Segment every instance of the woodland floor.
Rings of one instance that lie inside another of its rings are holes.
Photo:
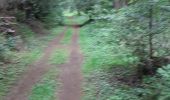
[[[59,81],[61,84],[59,88],[60,89],[56,91],[59,93],[56,93],[57,100],[80,100],[82,93],[81,87],[82,85],[82,79],[83,79],[81,71],[81,66],[83,59],[83,57],[80,51],[80,48],[78,43],[79,33],[79,27],[73,26],[72,25],[73,32],[72,36],[71,43],[65,45],[61,43],[62,39],[64,39],[66,31],[69,29],[66,26],[62,33],[49,43],[45,49],[44,48],[43,56],[37,61],[34,62],[36,63],[31,64],[24,74],[20,77],[16,83],[11,89],[9,93],[5,96],[4,100],[28,100],[30,94],[33,87],[36,83],[38,83],[45,73],[46,73],[50,70],[52,66],[49,62],[50,56],[52,56],[55,50],[58,49],[63,49],[63,48],[67,49],[70,54],[68,62],[59,65],[58,67],[60,70],[59,77]]]

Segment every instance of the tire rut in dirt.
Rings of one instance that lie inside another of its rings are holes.
[[[79,38],[78,34],[79,28],[77,27],[73,27],[74,31],[72,38],[72,42],[70,46],[70,49],[69,50],[71,54],[70,55],[69,62],[67,64],[63,64],[61,67],[60,74],[60,80],[61,84],[59,94],[58,93],[59,100],[81,100],[82,92],[82,88],[81,90],[82,84],[82,80],[83,78],[81,72],[81,67],[83,59],[83,57],[80,51],[80,48],[78,42],[78,36]]]
[[[32,87],[38,82],[39,82],[42,77],[51,67],[50,63],[49,65],[48,62],[49,58],[55,50],[59,44],[59,43],[63,38],[65,34],[65,32],[67,28],[65,26],[64,32],[62,33],[57,37],[51,41],[45,49],[43,54],[42,58],[30,66],[29,68],[19,80],[17,83],[11,90],[4,99],[5,100],[28,100],[28,96],[31,91]]]

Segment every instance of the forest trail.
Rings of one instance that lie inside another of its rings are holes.
[[[63,32],[58,36],[50,42],[44,50],[43,56],[37,61],[34,64],[30,65],[29,69],[24,73],[13,88],[12,88],[4,99],[5,100],[28,100],[28,96],[31,91],[32,88],[42,77],[51,67],[51,66],[48,61],[53,52],[55,51],[58,46],[60,46],[60,42],[64,37],[65,33],[67,29],[67,27],[65,27],[64,32]]]
[[[81,88],[82,84],[81,83],[83,78],[81,72],[81,65],[83,60],[83,56],[80,51],[80,48],[78,43],[79,33],[79,27],[74,26],[74,28],[73,26],[74,32],[72,37],[72,41],[69,47],[69,50],[71,54],[70,55],[69,62],[65,64],[64,64],[59,68],[61,68],[60,72],[59,79],[61,83],[60,89],[57,97],[59,97],[59,100],[81,100],[82,93]]]
[[[56,48],[60,49],[61,48],[67,48],[70,53],[69,60],[65,64],[59,65],[59,69],[60,71],[59,76],[59,80],[58,80],[61,84],[56,94],[59,100],[81,100],[82,92],[81,88],[82,86],[82,82],[83,78],[81,72],[81,65],[83,61],[83,56],[80,51],[80,48],[78,43],[79,35],[79,27],[75,26],[72,26],[73,30],[74,30],[71,39],[71,43],[67,45],[64,45],[60,44],[61,40],[64,38],[67,28],[66,26],[63,33],[62,33],[48,44],[49,45],[45,48],[43,56],[37,61],[29,67],[29,68],[19,80],[17,84],[13,87],[7,95],[4,100],[27,100],[33,86],[38,82],[39,82],[42,77],[52,66],[48,62],[50,57],[54,52],[56,49]]]

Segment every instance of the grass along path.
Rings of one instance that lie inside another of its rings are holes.
[[[71,42],[72,32],[73,34],[73,29],[70,27],[69,27],[65,34],[65,36],[63,40],[62,39],[61,44],[67,45],[68,44]]]
[[[9,92],[11,88],[25,71],[29,66],[29,65],[38,60],[42,57],[43,53],[43,49],[49,42],[50,41],[54,39],[57,35],[63,31],[64,27],[54,28],[56,29],[50,29],[51,33],[52,34],[47,34],[37,38],[36,33],[34,33],[27,25],[21,24],[19,24],[19,31],[22,35],[23,40],[24,38],[25,43],[25,47],[23,48],[27,49],[21,52],[9,52],[10,54],[11,63],[5,64],[1,64],[0,66],[3,68],[0,68],[0,76],[1,80],[0,81],[0,100]]]
[[[79,28],[75,27],[74,28],[73,26],[74,32],[72,36],[71,43],[69,47],[71,47],[67,50],[69,50],[70,53],[71,51],[68,63],[64,64],[60,67],[60,70],[59,79],[61,83],[61,85],[59,89],[58,98],[60,100],[81,100],[82,92],[82,82],[83,78],[81,72],[81,66],[83,59],[83,57],[80,51],[79,44],[78,45],[79,32]]]
[[[56,67],[51,68],[51,70],[45,75],[44,76],[41,81],[34,86],[31,93],[32,93],[29,98],[29,100],[56,100],[57,97],[57,100],[80,100],[82,95],[81,89],[82,81],[81,69],[82,59],[82,55],[79,48],[78,39],[78,32],[79,28],[73,27],[74,32],[73,33],[71,36],[71,43],[64,49],[62,49],[62,45],[60,44],[59,48],[55,51],[51,57],[50,56],[49,63]],[[59,68],[61,68],[59,73],[58,67]],[[55,91],[58,94],[56,95],[55,96]],[[57,78],[58,76],[59,74],[59,78]]]
[[[50,59],[50,63],[54,65],[57,65],[67,63],[69,55],[69,54],[68,50],[60,48],[58,48],[51,57]]]
[[[31,94],[29,98],[29,100],[55,100],[55,90],[58,88],[56,87],[60,84],[58,84],[56,79],[58,74],[58,71],[56,67],[52,68],[51,69],[51,70],[44,75],[42,80],[33,87]]]
[[[112,34],[112,33],[105,31],[107,30],[100,29],[103,23],[97,24],[99,23],[92,23],[90,24],[85,26],[81,28],[80,35],[80,44],[83,52],[85,56],[84,59],[83,68],[84,80],[83,89],[84,93],[83,98],[82,100],[124,100],[126,97],[126,100],[139,100],[141,99],[136,99],[137,97],[136,93],[140,93],[138,92],[143,90],[138,88],[135,89],[130,87],[128,82],[130,80],[129,76],[131,77],[135,70],[134,66],[128,66],[131,65],[135,60],[137,58],[130,54],[130,52],[127,48],[116,43],[110,43],[110,35],[108,34]],[[112,36],[112,38],[116,40],[117,37]],[[108,26],[103,26],[106,27]]]
[[[33,62],[36,61],[36,62],[29,66],[28,70],[22,75],[16,84],[6,96],[3,100],[40,100],[38,99],[43,100],[41,99],[48,100],[52,100],[56,98],[56,96],[54,96],[54,92],[56,92],[57,84],[58,81],[56,79],[58,74],[59,74],[59,82],[61,82],[59,89],[58,95],[57,95],[59,100],[80,100],[82,95],[81,89],[82,81],[81,67],[82,61],[82,54],[81,54],[78,42],[79,34],[79,28],[77,27],[73,27],[67,32],[66,36],[64,33],[66,32],[66,28],[64,29],[65,31],[56,38],[54,34],[50,34],[49,37],[39,37],[43,41],[39,41],[38,38],[34,39],[34,36],[28,34],[29,39],[27,40],[34,40],[39,44],[31,44],[35,42],[34,41],[30,41],[30,47],[29,45],[30,50],[34,48],[36,48],[37,45],[41,47],[40,49],[37,49],[37,51],[41,51],[39,58],[36,58],[36,55],[34,60],[32,60]],[[69,52],[65,52],[65,50],[61,49],[57,51],[54,50],[57,48],[61,48],[62,46],[67,48]],[[56,65],[60,65],[59,67],[61,68],[60,73],[58,73],[58,69],[57,71]],[[65,61],[68,56],[68,53],[70,53],[70,56],[67,63]],[[49,40],[54,39],[47,45],[46,46],[47,41],[51,41]],[[54,32],[58,31],[57,29],[53,29],[52,32]],[[45,90],[47,93],[43,94]],[[39,53],[34,53],[38,55],[39,55]],[[40,59],[37,62],[36,59]],[[65,45],[65,44],[69,44],[70,45]],[[62,40],[63,38],[63,42],[61,42]],[[45,48],[44,50],[41,48]],[[46,96],[44,95],[47,94]]]
[[[50,63],[49,65],[48,62],[48,61],[50,57],[56,48],[57,46],[57,44],[59,44],[61,40],[64,36],[65,31],[64,33],[63,31],[62,34],[61,34],[50,42],[43,52],[43,56],[40,59],[30,66],[29,67],[29,68],[20,79],[16,85],[12,88],[10,92],[9,92],[4,100],[27,100],[28,98],[28,94],[31,90],[32,88],[41,78],[51,67]],[[65,30],[64,31],[67,29],[65,27]]]
[[[16,82],[17,78],[19,78],[20,75],[25,71],[29,64],[34,62],[36,60],[41,59],[39,58],[43,55],[42,54],[41,52],[36,50],[33,50],[29,52],[28,51],[20,53],[16,53],[14,54],[15,58],[16,61],[12,61],[15,62],[19,62],[17,63],[13,63],[6,65],[1,66],[5,68],[4,69],[1,74],[3,78],[4,79],[0,80],[0,98],[3,98],[9,90],[14,83]]]
[[[49,72],[48,72],[44,75],[42,80],[33,87],[31,94],[29,98],[29,100],[55,100],[56,96],[56,90],[58,90],[59,84],[58,80],[57,79],[59,72],[58,68],[60,63],[61,64],[66,63],[68,61],[69,53],[68,54],[67,50],[63,49],[57,49],[55,53],[51,57],[49,62],[53,64],[53,68],[51,68]]]
[[[82,16],[74,15],[76,16],[73,16],[69,18],[68,17],[64,18],[64,24],[69,26],[74,25],[81,25],[88,21],[89,19],[90,18],[86,15]]]

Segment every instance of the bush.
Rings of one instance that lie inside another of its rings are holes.
[[[9,37],[7,40],[5,37],[1,35],[0,36],[0,62],[3,62],[9,60],[11,54],[10,51],[16,48],[16,43],[17,37]]]
[[[18,11],[15,15],[17,19],[17,21],[22,22],[24,22],[26,17],[25,12],[21,11],[18,10]]]
[[[169,90],[170,84],[170,65],[166,66],[163,66],[165,67],[158,69],[158,73],[161,77],[160,81],[157,82],[159,83],[157,83],[159,87],[158,86],[159,90],[162,90],[160,92],[160,96],[159,100],[170,100],[170,88]]]
[[[4,61],[5,57],[5,53],[7,50],[6,43],[6,39],[2,36],[0,34],[0,62],[3,61]]]
[[[166,65],[168,66],[165,66],[161,68],[158,69],[157,74],[156,76],[152,77],[144,78],[144,85],[145,90],[147,93],[144,98],[144,100],[170,100],[170,89],[169,91],[170,83],[170,65]]]
[[[13,37],[9,37],[6,42],[7,47],[11,50],[16,49],[16,41],[20,38],[17,36]]]

